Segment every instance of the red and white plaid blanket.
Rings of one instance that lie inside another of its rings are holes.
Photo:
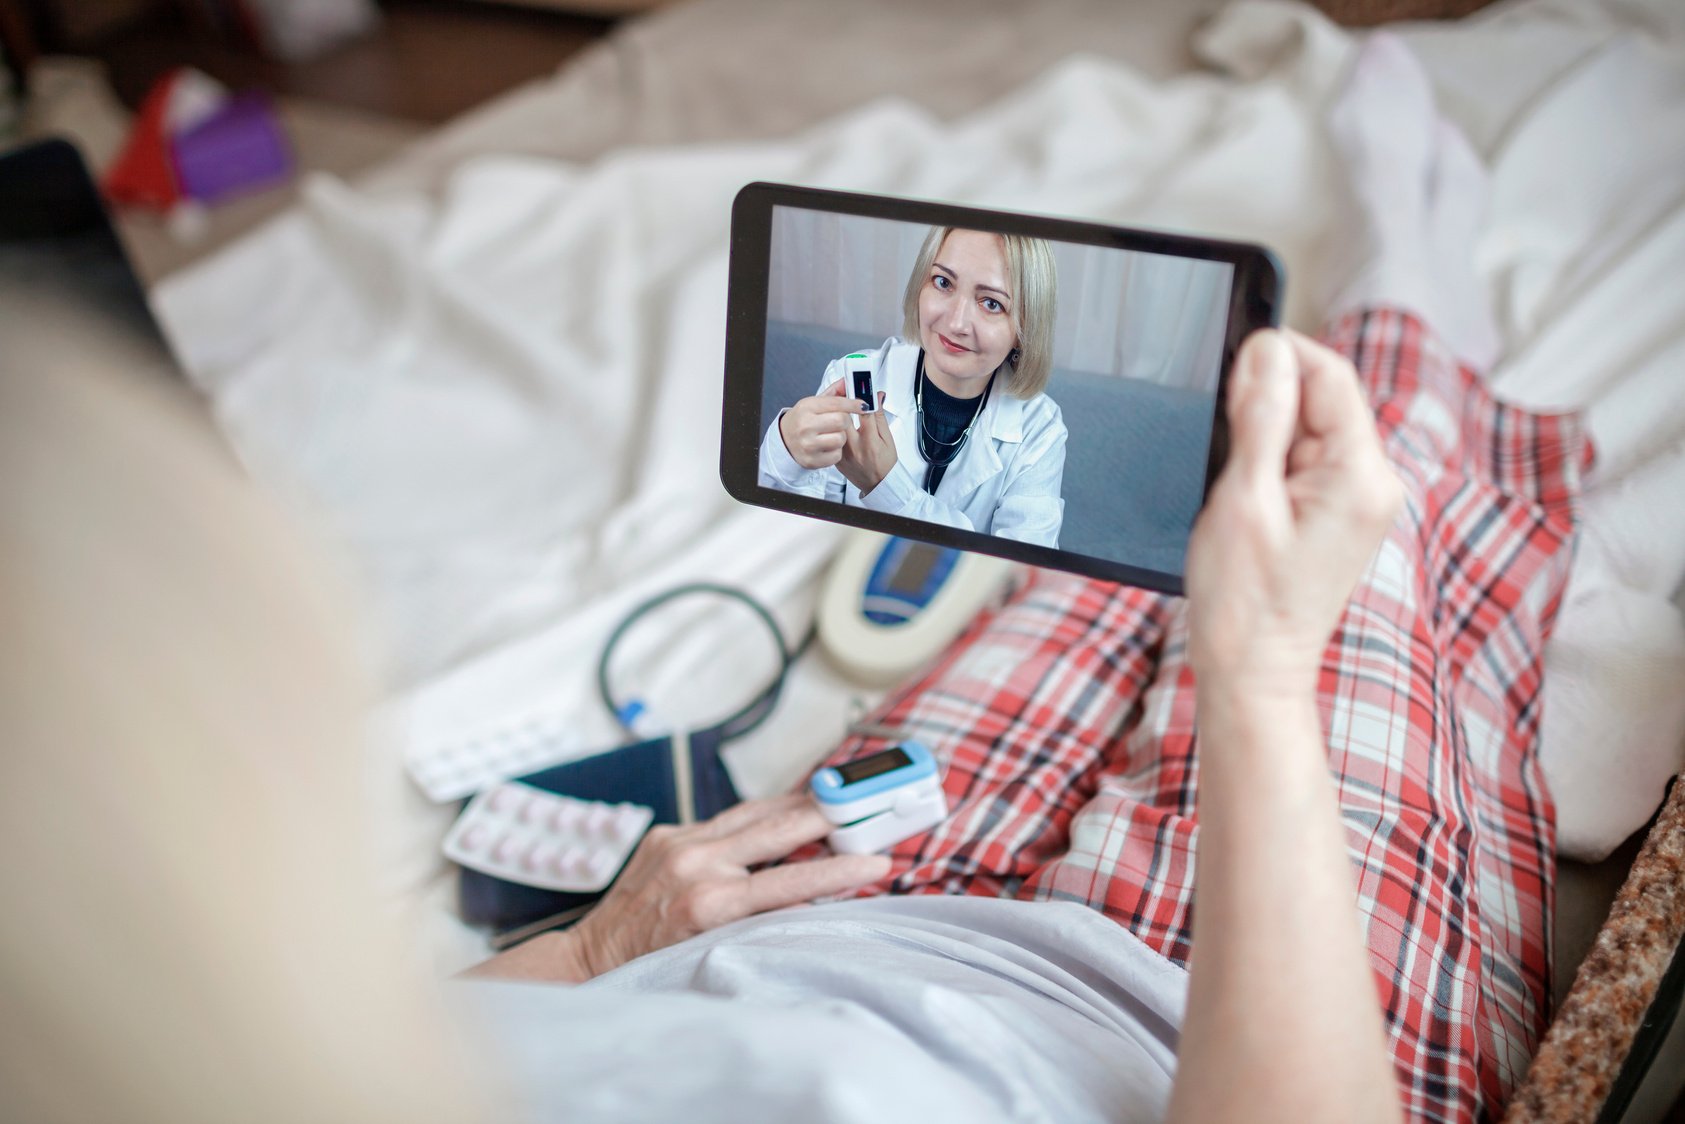
[[[1579,483],[1592,451],[1576,417],[1537,415],[1500,403],[1412,316],[1374,309],[1334,323],[1325,339],[1355,362],[1408,495],[1407,507],[1364,576],[1324,656],[1319,700],[1366,932],[1408,1118],[1460,1121],[1495,1116],[1525,1070],[1548,1017],[1555,811],[1537,762],[1543,649],[1569,575]],[[1111,916],[1169,959],[1184,964],[1189,954],[1197,828],[1198,734],[1183,601],[1174,597],[1041,571],[1000,611],[978,622],[935,668],[890,699],[874,721],[929,744],[944,765],[952,816],[934,831],[899,844],[891,878],[861,893],[957,893],[1080,901]],[[850,758],[880,743],[853,738],[830,761]]]

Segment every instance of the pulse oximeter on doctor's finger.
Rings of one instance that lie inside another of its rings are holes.
[[[822,815],[836,827],[827,837],[833,852],[857,854],[877,852],[940,823],[948,815],[937,764],[927,747],[911,741],[840,765],[819,769],[809,782],[810,791]]]

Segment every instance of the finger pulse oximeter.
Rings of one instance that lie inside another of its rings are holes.
[[[920,743],[909,741],[889,749],[816,771],[808,786],[820,812],[836,827],[827,837],[831,849],[838,853],[859,854],[879,851],[940,823],[948,813],[936,761],[930,751]]]
[[[862,352],[856,352],[844,357],[843,364],[847,394],[861,401],[863,413],[877,412],[877,397],[874,386],[875,361],[872,355]]]

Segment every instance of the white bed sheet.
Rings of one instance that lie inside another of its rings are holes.
[[[792,635],[803,626],[834,529],[730,502],[715,479],[728,200],[753,178],[929,196],[1261,240],[1288,262],[1292,322],[1314,328],[1339,174],[1321,131],[1322,109],[1344,73],[1353,40],[1304,7],[1273,2],[1235,5],[1186,45],[1199,6],[833,3],[702,0],[633,24],[562,72],[448,128],[355,189],[319,180],[296,210],[162,287],[157,303],[187,365],[253,472],[318,509],[366,582],[394,689],[387,737],[373,762],[381,839],[395,891],[420,907],[447,964],[477,955],[478,941],[449,922],[448,880],[435,846],[454,810],[429,804],[404,777],[398,759],[540,710],[574,716],[574,752],[612,744],[615,732],[593,697],[592,668],[605,631],[639,597],[691,577],[738,582],[776,606]],[[1546,690],[1546,754],[1568,853],[1606,851],[1646,818],[1685,741],[1685,629],[1673,599],[1685,570],[1684,290],[1670,274],[1685,254],[1685,14],[1668,2],[1504,4],[1462,24],[1402,29],[1433,75],[1444,112],[1463,126],[1493,169],[1492,215],[1478,257],[1499,306],[1507,352],[1492,376],[1500,390],[1535,406],[1587,407],[1603,459]],[[643,633],[619,666],[674,723],[714,718],[771,670],[763,639],[723,609],[688,613],[683,643]],[[734,772],[749,795],[788,787],[841,732],[853,705],[871,700],[810,656],[771,723],[731,751]]]

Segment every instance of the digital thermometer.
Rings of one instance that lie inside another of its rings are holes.
[[[808,786],[821,814],[836,827],[827,837],[832,850],[843,855],[878,852],[917,833],[928,830],[946,818],[947,806],[936,761],[930,751],[918,742],[909,741],[889,749],[815,772]]]

